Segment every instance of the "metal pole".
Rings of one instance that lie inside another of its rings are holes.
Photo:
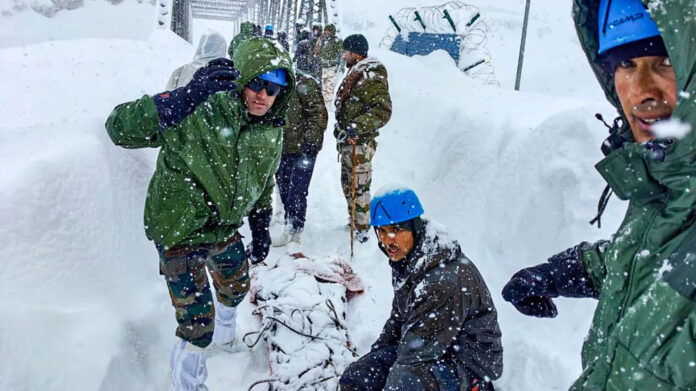
[[[324,25],[330,24],[329,23],[328,11],[327,9],[326,0],[321,0],[320,5],[322,9],[322,14],[324,21]]]
[[[277,30],[280,31],[286,31],[286,37],[288,32],[289,34],[286,18],[288,14],[288,0],[282,0],[282,4],[280,7],[280,11],[278,19],[278,25]]]
[[[530,3],[531,0],[526,0],[526,3],[524,19],[520,48],[515,86],[515,90],[519,91],[520,84],[521,80],[522,69],[524,57],[525,48],[527,31],[529,15]]]
[[[313,23],[314,22],[312,9],[313,7],[313,1],[315,0],[308,0],[307,2],[306,0],[307,10],[307,14],[306,19],[309,26],[311,26]]]

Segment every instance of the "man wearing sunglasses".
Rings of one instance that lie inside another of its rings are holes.
[[[263,261],[268,253],[271,241],[268,229],[271,218],[271,198],[274,188],[274,175],[277,170],[282,148],[282,128],[285,122],[287,104],[294,91],[295,77],[288,53],[268,39],[257,37],[241,42],[234,52],[233,61],[222,58],[211,61],[197,72],[186,86],[118,105],[105,123],[108,133],[116,145],[128,148],[160,147],[157,165],[149,186],[145,209],[145,228],[147,237],[155,243],[160,256],[160,273],[165,277],[178,324],[176,339],[171,355],[171,391],[206,390],[204,383],[207,376],[205,348],[212,344],[230,349],[235,341],[236,307],[249,289],[247,258],[253,264]],[[238,231],[247,215],[252,235],[251,243],[246,250]],[[217,295],[211,294],[206,268],[210,273]]]

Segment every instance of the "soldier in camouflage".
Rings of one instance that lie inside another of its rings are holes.
[[[374,58],[368,57],[368,43],[365,37],[359,34],[348,36],[343,43],[343,57],[349,70],[338,89],[335,101],[336,126],[334,130],[341,163],[341,179],[343,191],[348,205],[348,211],[350,216],[352,207],[353,174],[355,174],[355,226],[357,230],[356,239],[361,243],[368,240],[370,193],[372,173],[372,162],[377,144],[375,140],[379,134],[379,129],[386,125],[391,116],[392,107],[386,69],[382,63]],[[353,167],[353,151],[355,151],[355,167]]]
[[[335,80],[339,64],[343,51],[342,47],[343,41],[336,36],[336,28],[334,24],[329,24],[324,28],[324,33],[318,38],[314,48],[314,53],[319,59],[321,66],[321,74],[322,94],[326,102],[332,102],[335,85]]]

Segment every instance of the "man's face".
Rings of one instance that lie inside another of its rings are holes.
[[[621,103],[622,108],[626,116],[636,142],[641,143],[655,138],[652,127],[656,121],[666,119],[670,117],[676,105],[677,99],[676,76],[668,57],[656,56],[648,56],[635,58],[622,62],[617,66],[614,77],[615,87]]]
[[[327,37],[330,37],[331,35],[331,31],[329,29],[325,29],[324,31],[324,35]]]
[[[301,32],[302,26],[300,25],[295,25],[296,32],[299,34]]]
[[[263,116],[268,112],[273,105],[277,95],[271,96],[268,95],[266,89],[263,89],[258,92],[254,91],[248,87],[245,87],[242,92],[244,104],[245,104],[250,114],[256,116]]]
[[[358,55],[350,51],[346,50],[344,50],[342,57],[345,60],[347,67],[351,67],[356,64],[359,60],[357,59]]]
[[[395,262],[400,261],[408,255],[414,246],[414,237],[412,232],[395,225],[376,227],[377,238],[387,253],[389,260]]]

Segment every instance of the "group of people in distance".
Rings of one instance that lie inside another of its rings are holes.
[[[606,156],[596,167],[609,184],[600,202],[600,216],[611,193],[630,203],[624,221],[610,240],[579,244],[549,258],[545,263],[517,271],[502,290],[502,297],[523,314],[538,317],[555,317],[558,311],[552,299],[560,296],[598,299],[598,305],[582,353],[582,373],[569,390],[696,390],[696,133],[696,8],[691,0],[572,0],[573,16],[581,46],[608,99],[620,114],[601,149]],[[298,33],[294,59],[277,39],[253,35],[232,41],[225,59],[224,38],[211,36],[201,41],[194,65],[177,70],[165,91],[116,106],[105,126],[115,144],[128,148],[154,147],[161,149],[145,202],[145,230],[160,254],[160,271],[167,283],[178,324],[171,356],[171,390],[206,390],[206,351],[212,347],[229,348],[236,344],[236,308],[250,289],[249,270],[265,260],[272,242],[269,232],[274,184],[278,180],[287,225],[279,244],[299,242],[305,220],[307,191],[328,119],[326,95],[322,94],[315,59],[323,47]],[[339,381],[341,390],[453,390],[488,391],[503,373],[503,347],[494,301],[479,271],[444,227],[423,217],[424,208],[413,189],[392,187],[370,197],[371,167],[379,131],[389,120],[392,111],[385,66],[368,55],[368,41],[358,33],[341,41],[341,57],[348,69],[332,103],[335,107],[337,148],[341,157],[341,176],[349,208],[355,191],[355,225],[359,242],[368,241],[370,225],[392,269],[394,296],[390,315],[372,349],[348,367]],[[245,246],[238,231],[247,216],[252,240]],[[664,131],[691,126],[692,131],[678,137]],[[327,57],[326,67],[338,66],[341,60]],[[216,291],[212,295],[206,268]]]

